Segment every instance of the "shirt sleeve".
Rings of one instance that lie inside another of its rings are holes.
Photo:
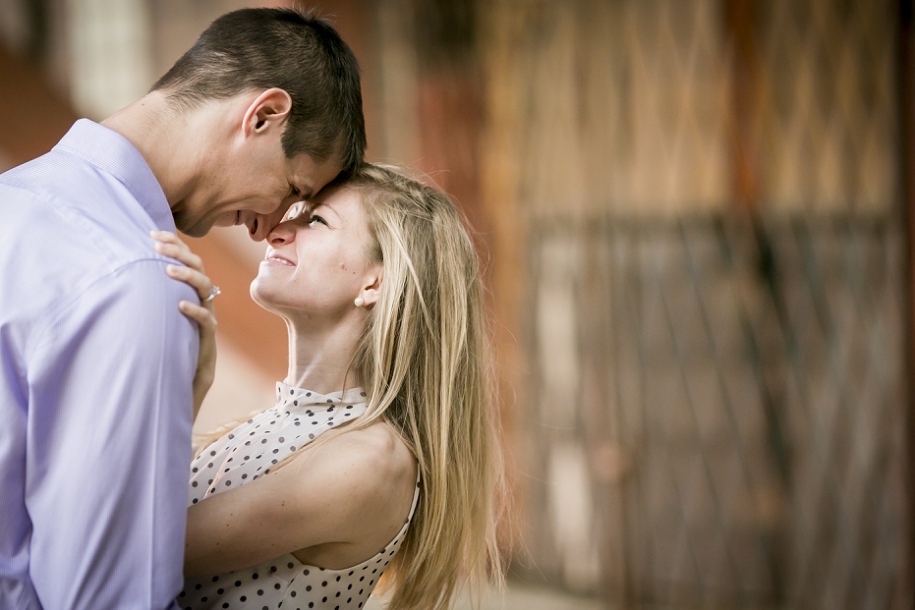
[[[94,283],[52,322],[34,353],[29,355],[29,400],[26,505],[33,527],[31,546],[31,578],[44,608],[74,608],[160,609],[172,607],[174,597],[181,590],[192,416],[192,384],[198,349],[197,325],[179,313],[178,301],[197,299],[191,288],[166,276],[163,261],[145,260],[129,264]]]

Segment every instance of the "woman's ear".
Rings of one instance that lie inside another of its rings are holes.
[[[380,288],[383,277],[383,266],[378,263],[367,277],[366,281],[358,296],[361,298],[365,307],[369,307],[375,304],[380,297]]]

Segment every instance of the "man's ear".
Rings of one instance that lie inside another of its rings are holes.
[[[362,298],[365,307],[369,307],[375,304],[380,297],[380,288],[383,278],[383,265],[377,264],[370,274],[368,275],[365,283],[358,296]]]
[[[250,103],[245,113],[242,127],[243,135],[248,136],[260,134],[272,129],[278,129],[281,134],[290,113],[292,105],[291,97],[285,90],[278,88],[271,88],[263,91]]]

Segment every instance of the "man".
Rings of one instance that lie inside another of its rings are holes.
[[[291,10],[245,9],[219,18],[146,96],[99,124],[81,119],[51,152],[0,176],[0,609],[142,609],[174,607],[173,598],[181,588],[191,425],[192,382],[198,348],[196,327],[180,314],[177,303],[193,294],[189,287],[166,276],[168,259],[154,253],[151,229],[203,235],[212,227],[246,224],[254,240],[263,239],[294,201],[309,197],[362,161],[365,141],[358,70],[353,54],[329,25]]]

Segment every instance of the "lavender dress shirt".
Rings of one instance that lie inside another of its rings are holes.
[[[88,120],[79,120],[50,153],[0,175],[0,608],[20,610],[148,610],[174,607],[172,599],[181,590],[191,426],[192,382],[198,350],[197,326],[178,312],[178,300],[197,298],[192,288],[168,278],[163,269],[170,260],[155,253],[150,229],[176,230],[169,206],[154,175],[138,151],[121,135]]]

